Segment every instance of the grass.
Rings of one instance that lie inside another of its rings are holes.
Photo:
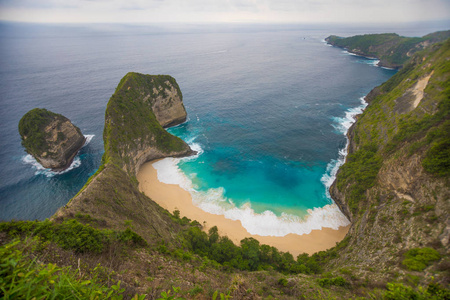
[[[123,288],[121,288],[119,282],[108,287],[98,280],[97,269],[88,277],[79,276],[80,274],[68,268],[61,268],[52,263],[44,264],[40,263],[34,258],[28,256],[19,248],[22,244],[20,240],[15,240],[0,247],[0,297],[5,300],[12,299],[122,299]],[[143,299],[144,297],[136,295],[136,299]]]

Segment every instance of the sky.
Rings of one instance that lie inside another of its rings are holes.
[[[9,21],[51,23],[388,23],[399,23],[442,20],[450,22],[450,0],[0,0],[0,20]]]

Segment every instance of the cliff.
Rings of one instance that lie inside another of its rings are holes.
[[[448,269],[450,222],[449,216],[450,206],[450,161],[450,92],[449,88],[450,72],[450,39],[444,43],[434,45],[412,57],[399,72],[386,82],[372,91],[368,96],[369,105],[349,132],[349,154],[345,163],[339,171],[330,192],[335,201],[352,222],[347,246],[340,251],[340,257],[334,261],[335,266],[358,268],[361,276],[373,276],[385,281],[393,278],[394,274],[399,278],[410,276],[412,269],[405,262],[405,253],[412,249],[431,248],[438,252],[443,259],[423,267],[423,272],[412,272],[419,282],[429,280],[433,275],[435,280],[448,281]]]
[[[85,138],[82,134],[80,129],[72,124],[70,120],[63,116],[44,109],[35,108],[24,115],[19,122],[19,130],[22,140],[22,144],[27,152],[33,156],[43,167],[57,170],[61,170],[69,167],[77,153],[84,144]]]
[[[176,125],[186,120],[186,112],[183,105],[181,92],[174,78],[164,75],[145,75],[137,73],[128,73],[121,81],[108,102],[105,114],[105,124],[103,136],[105,151],[100,168],[73,199],[52,217],[56,220],[61,221],[68,218],[72,218],[78,213],[88,214],[96,220],[99,227],[121,229],[131,222],[136,232],[144,237],[149,241],[171,241],[175,236],[178,230],[177,225],[173,223],[163,209],[146,196],[139,192],[136,174],[142,164],[155,159],[171,156],[187,156],[194,153],[186,143],[179,138],[168,133],[162,125]]]
[[[413,56],[413,54],[426,48],[435,43],[441,42],[450,37],[450,31],[442,31],[426,35],[422,37],[404,37],[394,33],[358,35],[346,38],[333,35],[326,38],[327,43],[338,47],[346,49],[350,52],[358,55],[380,59],[379,66],[391,68],[401,68],[409,58]]]
[[[179,122],[186,117],[177,113],[160,121],[155,108],[174,101],[175,111],[180,111],[181,94],[174,79],[168,76],[154,76],[130,73],[123,78],[107,105],[104,130],[105,152],[102,165],[70,203],[55,214],[52,221],[0,223],[0,257],[2,282],[0,296],[32,295],[38,298],[76,294],[79,298],[123,296],[128,299],[186,298],[193,299],[229,298],[238,299],[364,299],[449,299],[449,267],[450,131],[449,104],[450,40],[442,44],[436,44],[413,56],[397,74],[366,96],[369,105],[349,132],[349,154],[330,191],[337,204],[353,222],[347,237],[334,248],[311,255],[300,255],[296,258],[252,239],[244,239],[239,247],[226,237],[220,237],[214,228],[207,234],[199,229],[199,224],[165,211],[138,190],[135,174],[144,161],[169,155],[186,155],[193,153],[184,142],[168,134],[160,124]]]

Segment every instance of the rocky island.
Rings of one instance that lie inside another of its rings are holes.
[[[78,127],[72,124],[70,120],[63,116],[44,109],[36,108],[24,114],[19,123],[19,130],[22,140],[22,144],[25,148],[26,152],[33,156],[44,168],[49,168],[55,170],[63,170],[69,167],[78,152],[85,142],[85,138]]]
[[[349,132],[349,154],[330,191],[337,204],[352,222],[349,233],[336,247],[310,255],[302,254],[296,258],[250,238],[242,240],[239,247],[212,227],[207,234],[201,230],[201,224],[165,210],[139,191],[136,173],[144,162],[162,157],[189,155],[193,152],[186,143],[166,132],[162,127],[184,121],[179,87],[171,76],[155,76],[130,73],[123,78],[108,103],[105,115],[104,139],[105,151],[100,168],[72,200],[48,221],[6,222],[0,224],[2,296],[14,297],[21,286],[29,285],[28,295],[44,298],[55,293],[60,296],[76,294],[78,298],[98,298],[169,299],[177,298],[198,299],[273,299],[449,299],[450,265],[449,251],[450,171],[450,96],[449,92],[450,62],[450,39],[411,55],[399,72],[367,95],[368,106]],[[158,117],[157,107],[177,106],[172,117]],[[60,282],[69,282],[67,289]]]

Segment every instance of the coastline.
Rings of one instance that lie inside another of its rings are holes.
[[[227,219],[222,215],[217,215],[206,212],[194,205],[190,193],[179,186],[175,184],[168,184],[160,182],[157,177],[157,171],[152,165],[157,161],[152,161],[142,165],[137,175],[139,183],[139,190],[161,206],[171,212],[179,209],[181,217],[186,217],[192,220],[196,220],[203,225],[203,230],[207,232],[212,226],[217,226],[219,230],[219,234],[228,236],[235,244],[239,245],[240,241],[248,236],[257,239],[261,244],[265,244],[276,247],[279,251],[289,252],[295,257],[302,253],[312,254],[333,247],[346,236],[350,226],[341,227],[337,230],[329,228],[323,228],[320,230],[312,230],[310,234],[299,235],[295,234],[289,234],[282,237],[253,235],[247,232],[240,221],[236,221]]]

